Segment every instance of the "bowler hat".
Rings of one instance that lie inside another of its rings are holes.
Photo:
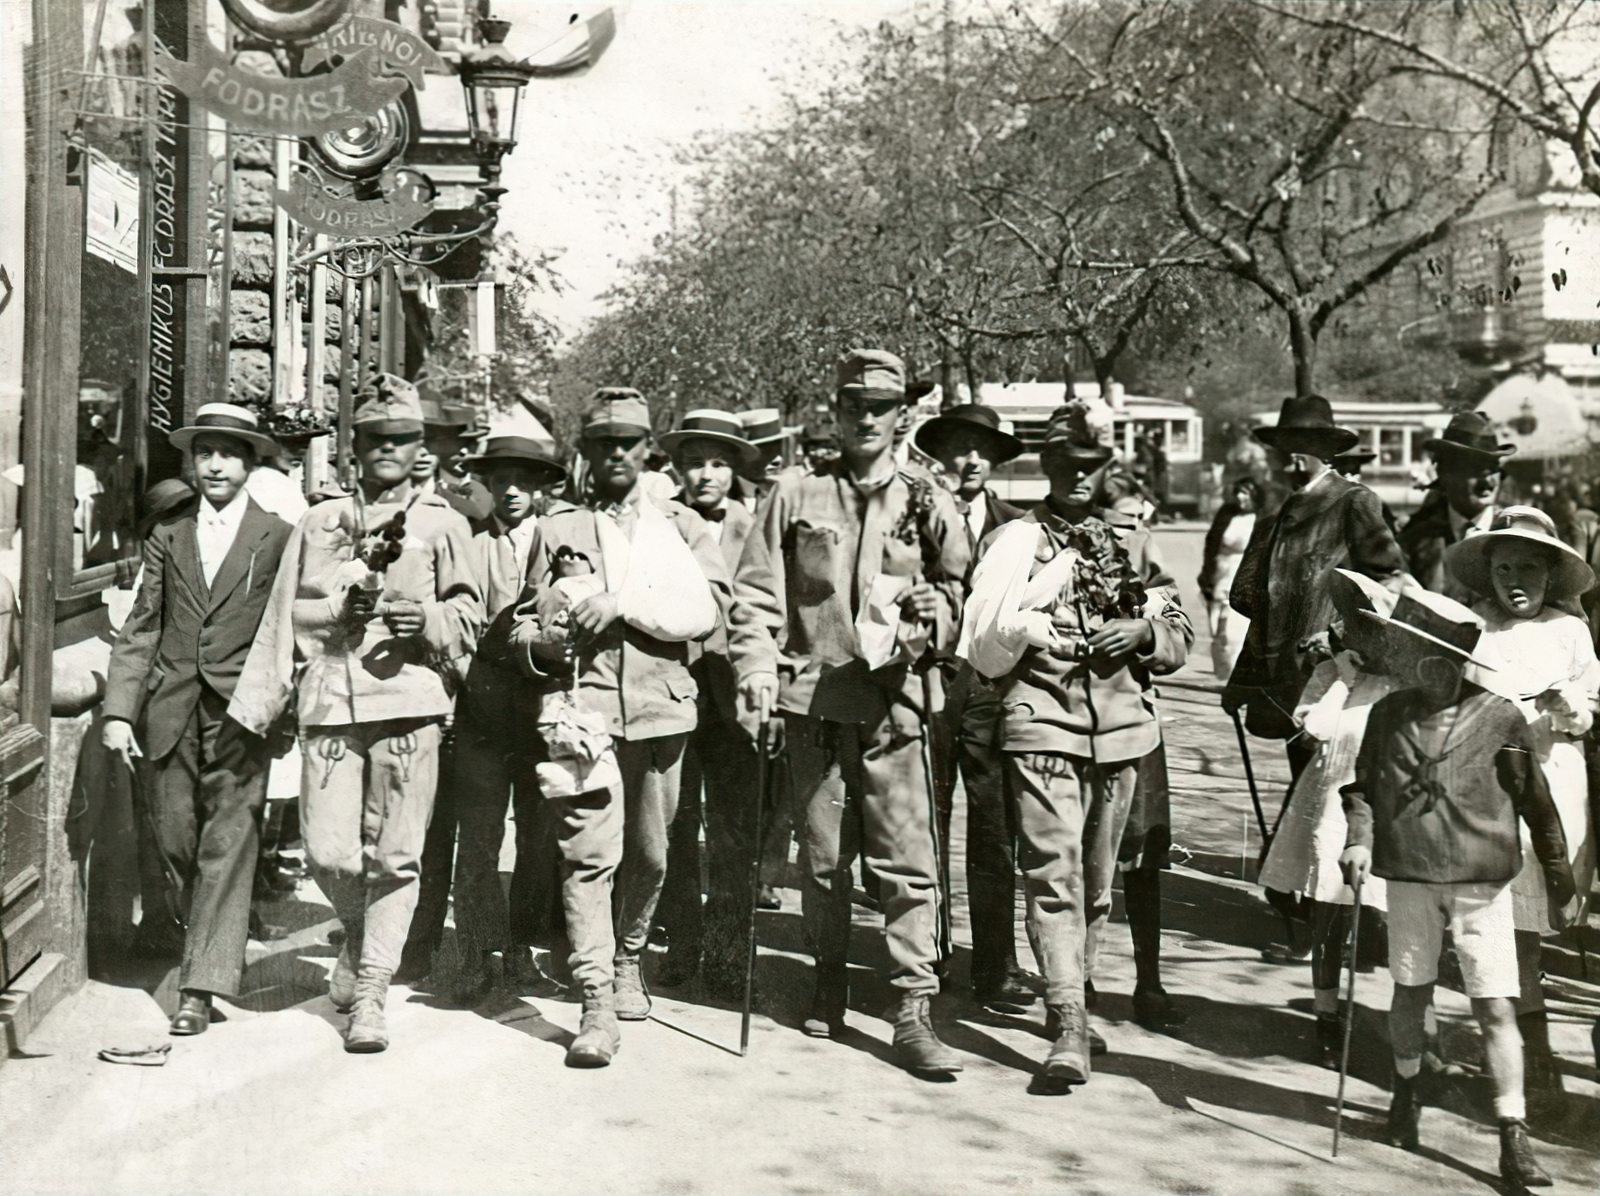
[[[1337,454],[1330,463],[1336,470],[1343,472],[1352,469],[1358,469],[1375,460],[1379,454],[1373,449],[1359,448]]]
[[[648,405],[642,394],[638,390],[628,387],[600,387],[591,397],[590,408],[585,418],[581,433],[583,440],[609,436],[649,436],[652,430]]]
[[[904,402],[906,398],[906,373],[904,363],[898,356],[881,349],[852,349],[841,356],[836,363],[835,380],[836,395],[847,395],[869,399]]]
[[[921,425],[915,433],[915,442],[918,448],[936,458],[943,458],[950,441],[958,436],[975,436],[986,445],[986,456],[995,464],[1012,460],[1025,450],[1022,441],[1001,428],[1001,419],[993,408],[979,404],[967,404],[953,407]]]
[[[464,464],[467,469],[477,472],[489,471],[498,462],[520,462],[531,466],[540,471],[556,475],[558,480],[566,478],[567,468],[557,457],[554,444],[516,435],[490,436],[481,453],[465,459]]]
[[[1091,401],[1075,398],[1054,409],[1047,423],[1044,444],[1050,451],[1081,460],[1102,462],[1109,461],[1115,454],[1115,427],[1114,416],[1109,406],[1102,401]]]
[[[760,454],[760,450],[745,437],[743,421],[738,415],[718,409],[698,409],[685,413],[678,429],[660,436],[661,448],[674,455],[682,444],[691,440],[711,441],[730,449],[742,464],[754,461]]]
[[[196,412],[194,423],[171,431],[168,435],[169,442],[181,451],[189,451],[195,438],[206,433],[223,434],[233,437],[251,446],[258,456],[273,456],[282,451],[271,437],[261,432],[258,417],[250,409],[233,404],[219,402],[201,405]]]
[[[1492,421],[1480,411],[1454,413],[1442,435],[1423,441],[1423,448],[1431,452],[1439,463],[1451,458],[1466,464],[1493,465],[1516,451],[1514,445],[1499,442]]]
[[[406,379],[390,373],[377,373],[360,394],[351,420],[352,428],[364,428],[371,433],[379,434],[420,433],[425,425],[421,399],[416,386]]]
[[[1355,431],[1335,425],[1330,402],[1319,394],[1287,398],[1283,401],[1276,426],[1259,427],[1255,431],[1255,438],[1266,446],[1288,453],[1303,452],[1327,461],[1355,447],[1361,437]]]
[[[1550,572],[1546,595],[1547,601],[1560,601],[1586,593],[1594,586],[1596,578],[1593,569],[1576,550],[1558,538],[1553,521],[1546,513],[1534,507],[1517,505],[1508,507],[1497,514],[1488,530],[1469,536],[1445,549],[1446,568],[1461,583],[1480,595],[1491,596],[1493,591],[1489,558],[1495,544],[1512,538],[1544,546],[1550,558]]]

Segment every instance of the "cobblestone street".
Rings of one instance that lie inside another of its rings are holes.
[[[1102,952],[1100,1028],[1111,1044],[1089,1085],[1063,1097],[1034,1093],[1034,1073],[1046,1050],[1041,1018],[986,1015],[962,995],[967,949],[957,951],[954,992],[937,1000],[934,1017],[967,1066],[956,1083],[925,1084],[894,1066],[881,1010],[889,994],[869,969],[883,957],[875,919],[858,907],[849,1034],[843,1043],[813,1041],[798,1032],[810,988],[795,891],[761,921],[760,1002],[748,1058],[737,1058],[738,1013],[681,990],[657,990],[654,1020],[624,1024],[622,1054],[604,1071],[568,1071],[562,1053],[578,1023],[578,1005],[558,997],[496,993],[471,1011],[399,986],[390,995],[393,1046],[381,1056],[346,1056],[325,989],[333,915],[312,887],[263,913],[285,936],[251,946],[246,998],[200,1038],[167,1039],[173,977],[158,970],[97,980],[58,1007],[0,1073],[0,1146],[6,1192],[423,1193],[441,1192],[854,1193],[948,1192],[1449,1194],[1499,1191],[1487,1082],[1470,1073],[1423,1121],[1421,1151],[1405,1154],[1377,1140],[1387,1100],[1387,971],[1360,975],[1344,1142],[1338,1160],[1329,1157],[1337,1076],[1315,1065],[1307,972],[1264,964],[1258,954],[1280,927],[1248,880],[1259,845],[1231,725],[1217,707],[1195,577],[1202,531],[1185,525],[1158,535],[1201,633],[1187,669],[1161,687],[1172,776],[1177,863],[1165,882],[1164,976],[1189,1020],[1172,1035],[1150,1034],[1130,1021],[1132,958],[1126,931],[1114,925]],[[1599,1180],[1600,1098],[1588,1042],[1599,1004],[1574,950],[1550,949],[1554,1044],[1563,1057],[1570,1114],[1560,1126],[1536,1129],[1537,1146],[1561,1193],[1593,1193]],[[1464,998],[1440,989],[1439,1010],[1446,1054],[1472,1064],[1478,1047]],[[165,1068],[114,1067],[96,1060],[100,1047],[174,1043]],[[1269,820],[1285,791],[1281,748],[1254,743]],[[957,942],[966,943],[962,860],[955,859]]]

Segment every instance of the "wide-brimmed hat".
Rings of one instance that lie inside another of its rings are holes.
[[[1338,454],[1328,463],[1341,472],[1350,469],[1358,469],[1376,459],[1378,455],[1376,451],[1368,448],[1359,448]]]
[[[661,447],[670,454],[675,454],[683,443],[692,440],[712,441],[731,450],[737,459],[736,463],[750,463],[760,456],[760,450],[745,436],[743,421],[739,415],[718,409],[698,409],[684,413],[678,429],[664,434],[660,438]]]
[[[933,457],[942,458],[951,439],[959,435],[976,436],[987,446],[986,456],[995,464],[1012,460],[1025,450],[1021,440],[1002,429],[1000,417],[993,408],[977,404],[966,404],[950,408],[937,417],[922,424],[915,433],[916,446]]]
[[[1441,650],[1462,660],[1492,670],[1492,666],[1472,655],[1483,630],[1482,621],[1466,606],[1444,595],[1419,589],[1407,589],[1399,595],[1390,614],[1385,615],[1375,610],[1359,610],[1359,616],[1381,625],[1386,647],[1390,652],[1403,653],[1406,648],[1424,647]]]
[[[601,387],[594,392],[581,431],[581,438],[588,439],[609,436],[649,436],[652,432],[648,405],[640,391],[629,387]]]
[[[424,415],[420,395],[416,386],[400,376],[388,373],[377,373],[358,396],[351,422],[353,428],[363,428],[377,435],[390,434],[421,433],[424,427]]]
[[[905,365],[899,357],[887,351],[878,349],[852,349],[841,356],[836,363],[835,378],[835,393],[875,400],[891,400],[905,402],[907,395]]]
[[[1048,420],[1044,440],[1045,447],[1080,460],[1102,462],[1110,460],[1115,454],[1115,428],[1114,415],[1110,407],[1102,401],[1075,398],[1054,409]]]
[[[1330,401],[1321,396],[1289,397],[1283,401],[1276,426],[1258,427],[1253,434],[1260,443],[1284,452],[1304,452],[1328,462],[1359,444],[1359,434],[1350,429],[1337,426],[1334,422]]]
[[[464,465],[468,470],[479,472],[488,471],[498,462],[518,462],[531,466],[539,471],[556,475],[559,481],[567,476],[567,468],[558,456],[553,442],[544,442],[520,435],[490,436],[481,453],[465,458]]]
[[[157,482],[146,491],[140,502],[141,515],[135,525],[134,532],[136,539],[144,539],[157,522],[179,513],[198,498],[197,491],[181,478],[168,478]]]
[[[196,412],[194,423],[168,432],[168,440],[181,451],[188,452],[195,438],[204,433],[226,434],[249,444],[259,457],[274,456],[281,452],[279,445],[268,435],[261,431],[258,416],[248,408],[233,404],[220,402],[201,405]]]
[[[754,409],[738,413],[744,439],[752,445],[762,445],[783,439],[786,434],[781,409],[771,407]]]
[[[1531,506],[1510,506],[1498,513],[1488,530],[1467,537],[1445,550],[1445,563],[1451,574],[1464,585],[1480,595],[1491,596],[1493,591],[1489,558],[1495,544],[1512,538],[1540,545],[1547,549],[1552,561],[1546,595],[1547,601],[1560,601],[1585,593],[1594,586],[1596,579],[1593,569],[1576,550],[1559,539],[1553,522],[1545,512]]]
[[[1398,595],[1365,575],[1351,570],[1336,568],[1330,579],[1330,598],[1342,624],[1347,645],[1364,651],[1367,647],[1375,647],[1380,635],[1378,628],[1362,617],[1362,612],[1372,612],[1387,618],[1392,614]]]
[[[1478,465],[1497,465],[1500,460],[1515,453],[1515,446],[1508,443],[1500,443],[1492,421],[1480,411],[1454,413],[1442,435],[1424,441],[1422,447],[1433,454],[1436,460],[1441,463],[1450,459]]]
[[[420,401],[424,427],[457,428],[469,433],[476,425],[477,415],[473,408],[464,405],[448,403],[441,399],[422,395]]]

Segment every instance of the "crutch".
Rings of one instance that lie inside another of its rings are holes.
[[[1338,1088],[1336,1102],[1336,1115],[1333,1133],[1332,1157],[1338,1157],[1350,1046],[1354,1017],[1354,1002],[1357,968],[1357,956],[1361,915],[1361,896],[1364,873],[1357,873],[1353,887],[1352,924],[1350,947],[1350,980],[1346,1002]]]
[[[757,963],[757,917],[760,891],[763,836],[763,823],[768,787],[770,731],[770,698],[763,690],[759,707],[759,721],[756,744],[758,753],[756,810],[750,881],[750,909],[748,929],[748,945],[742,1010],[739,1053],[742,1058],[747,1054],[752,1014],[754,976]]]

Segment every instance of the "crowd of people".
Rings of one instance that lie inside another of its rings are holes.
[[[958,405],[912,429],[914,382],[893,353],[853,349],[835,367],[836,441],[786,464],[781,412],[692,410],[660,437],[645,396],[620,386],[593,394],[571,458],[544,434],[468,435],[472,419],[379,374],[353,413],[357,484],[321,496],[290,526],[252,498],[251,474],[277,447],[246,408],[210,403],[170,438],[192,461],[198,501],[168,504],[147,531],[142,582],[111,659],[104,744],[135,768],[184,948],[173,1034],[200,1034],[240,984],[270,761],[299,749],[299,819],[311,872],[344,931],[328,987],[354,1054],[387,1048],[386,991],[433,972],[453,893],[460,996],[540,977],[570,988],[583,1006],[568,1065],[607,1066],[621,1047],[620,1023],[650,1016],[652,982],[735,1002],[748,994],[753,920],[797,837],[804,934],[815,964],[806,1035],[839,1036],[848,1007],[851,906],[860,886],[883,915],[895,1058],[915,1075],[949,1079],[963,1064],[935,1028],[929,1001],[949,981],[952,801],[964,790],[973,999],[1007,1013],[1044,1009],[1046,1083],[1084,1085],[1106,1043],[1094,1026],[1096,955],[1120,877],[1135,954],[1134,1018],[1156,1029],[1183,1021],[1160,977],[1161,881],[1171,842],[1165,751],[1152,683],[1184,665],[1195,633],[1150,531],[1141,482],[1117,457],[1111,409],[1074,398],[1053,412],[1039,453],[1049,495],[1023,510],[988,488],[989,471],[1024,449],[987,406]],[[1539,974],[1540,938],[1582,921],[1595,868],[1585,749],[1600,682],[1585,606],[1595,573],[1541,510],[1494,505],[1503,450],[1481,416],[1458,415],[1434,442],[1437,487],[1402,529],[1360,480],[1354,437],[1316,396],[1285,401],[1276,425],[1256,431],[1290,497],[1271,510],[1259,484],[1240,484],[1207,538],[1203,590],[1225,708],[1259,738],[1283,740],[1294,777],[1261,876],[1290,933],[1272,958],[1309,967],[1324,1061],[1338,1066],[1340,972],[1354,907],[1384,909],[1394,979],[1392,1142],[1414,1148],[1427,1085],[1425,1020],[1447,931],[1486,1044],[1508,1182],[1547,1184],[1527,1141],[1525,1088],[1558,1093]],[[1037,976],[1017,960],[1014,899],[1020,871]],[[499,872],[508,812],[517,838],[509,900]]]

